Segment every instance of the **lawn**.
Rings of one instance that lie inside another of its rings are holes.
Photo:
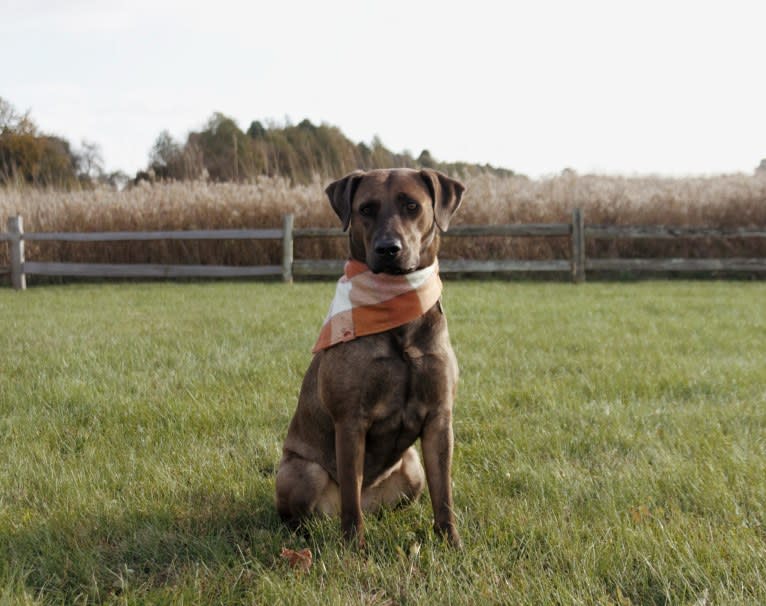
[[[334,288],[331,283],[147,283],[34,287],[23,293],[0,289],[0,603],[264,604],[743,604],[766,603],[766,284],[742,282],[654,282],[580,285],[449,280],[444,301],[462,373],[455,418],[454,493],[464,550],[453,551],[432,534],[430,500],[367,519],[367,551],[359,553],[342,545],[337,521],[317,519],[303,535],[290,534],[280,523],[273,505],[274,471],[312,345]],[[307,574],[293,570],[280,555],[281,548],[311,549],[315,561]]]

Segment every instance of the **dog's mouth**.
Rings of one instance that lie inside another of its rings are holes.
[[[368,265],[373,273],[376,274],[382,273],[392,275],[402,275],[410,273],[417,269],[416,265],[402,265],[401,260],[397,259],[375,258],[376,259],[371,259]]]
[[[382,273],[392,275],[402,275],[406,274],[411,273],[417,268],[413,267],[402,267],[395,265],[386,264],[382,265],[373,264],[369,266],[373,274],[377,274]]]

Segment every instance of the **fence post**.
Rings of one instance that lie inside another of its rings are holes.
[[[572,247],[571,264],[572,279],[573,283],[578,284],[585,281],[585,245],[584,222],[584,215],[581,209],[574,208],[572,218],[572,236],[571,243]]]
[[[283,216],[283,240],[282,269],[282,275],[283,281],[289,283],[293,281],[293,275],[292,270],[294,254],[293,239],[294,214],[287,214]]]
[[[12,217],[7,218],[7,231],[11,234],[12,238],[9,243],[10,247],[11,279],[12,287],[17,290],[26,290],[26,277],[24,273],[24,267],[25,257],[24,253],[23,224],[23,218],[19,216]]]

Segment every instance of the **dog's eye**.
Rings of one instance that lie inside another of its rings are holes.
[[[420,207],[419,204],[413,201],[409,201],[406,205],[405,207],[407,211],[411,214],[416,214],[419,210]]]
[[[367,217],[372,217],[375,213],[375,205],[372,204],[368,204],[360,207],[359,212],[362,216]]]

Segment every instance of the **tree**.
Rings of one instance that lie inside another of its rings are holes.
[[[100,179],[104,173],[104,166],[102,151],[98,144],[83,139],[81,142],[81,148],[77,155],[79,161],[80,177],[88,181],[96,181]]]
[[[208,121],[205,128],[200,133],[190,133],[187,143],[196,145],[201,150],[204,166],[212,180],[219,181],[239,181],[246,178],[256,176],[253,147],[250,138],[241,131],[233,119],[217,111]]]
[[[150,152],[149,159],[150,164],[149,168],[153,171],[156,176],[162,179],[182,179],[186,177],[183,160],[183,148],[175,141],[167,130],[163,130],[157,138]]]
[[[157,138],[150,152],[149,160],[152,167],[168,167],[175,163],[181,155],[181,146],[175,142],[168,130],[163,130]]]
[[[66,187],[74,186],[77,182],[78,157],[72,152],[69,142],[62,138],[41,134],[27,112],[21,114],[6,100],[0,97],[0,185],[17,184],[25,184],[45,186]]]
[[[430,154],[429,150],[423,149],[417,160],[417,164],[425,168],[436,168],[438,164]]]
[[[247,135],[253,139],[261,139],[265,137],[267,130],[260,121],[252,121],[247,131]]]
[[[17,114],[15,108],[7,101],[2,97],[0,97],[0,134],[8,130],[14,130],[14,126],[17,121]]]
[[[10,133],[20,135],[37,135],[37,130],[36,126],[29,116],[29,111],[20,115],[13,105],[2,97],[0,97],[0,134]]]

